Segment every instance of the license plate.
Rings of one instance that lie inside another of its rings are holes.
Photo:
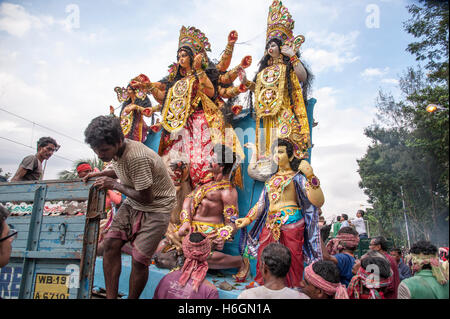
[[[33,293],[34,299],[69,299],[69,290],[68,285],[69,275],[40,274],[36,274],[34,294]]]

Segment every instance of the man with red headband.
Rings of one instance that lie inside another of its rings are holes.
[[[346,286],[348,285],[353,276],[352,271],[353,266],[355,263],[355,258],[354,253],[359,243],[359,236],[357,231],[351,227],[344,227],[339,230],[337,237],[328,242],[326,248],[322,240],[323,259],[326,260],[331,261],[336,264],[340,272],[340,282]]]
[[[85,162],[80,162],[77,166],[76,168],[77,172],[79,178],[83,178],[84,177],[90,173],[94,171],[89,163]],[[95,170],[98,171],[98,170],[99,169]]]
[[[164,276],[161,280],[156,288],[153,299],[219,299],[218,290],[212,283],[205,279],[208,269],[208,264],[207,259],[211,252],[211,243],[208,238],[197,232],[198,233],[191,233],[184,238],[182,245],[184,255],[186,259],[181,270],[174,271]]]
[[[301,284],[302,292],[309,296],[312,299],[349,299],[346,287],[340,283],[340,273],[338,268],[332,261],[321,260],[311,264],[305,268],[304,277]]]
[[[356,274],[352,279],[348,286],[348,294],[351,299],[387,299],[386,294],[388,292],[393,280],[393,275],[389,261],[381,253],[371,250],[363,256],[361,258],[360,264]]]

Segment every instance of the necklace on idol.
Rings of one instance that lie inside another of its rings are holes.
[[[294,171],[289,170],[284,174],[281,172],[276,173],[268,182],[267,184],[267,188],[269,195],[270,200],[274,201],[272,202],[277,202],[281,197],[285,187],[289,185],[295,175]]]

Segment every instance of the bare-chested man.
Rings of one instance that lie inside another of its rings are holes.
[[[183,209],[180,214],[181,226],[178,232],[179,236],[184,236],[191,232],[199,232],[209,237],[213,244],[212,252],[208,260],[209,269],[218,269],[239,268],[239,272],[235,276],[236,281],[245,281],[249,270],[249,264],[247,259],[244,259],[240,256],[232,256],[219,252],[223,249],[225,241],[230,239],[237,229],[234,224],[235,220],[239,217],[238,208],[238,196],[235,187],[231,184],[230,179],[233,167],[236,161],[236,154],[227,147],[223,145],[216,145],[210,166],[210,170],[215,177],[212,181],[197,188],[186,198],[183,204]]]

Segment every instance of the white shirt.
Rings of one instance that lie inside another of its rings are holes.
[[[341,224],[341,228],[348,227],[350,226],[347,220],[344,220]]]
[[[360,234],[366,233],[366,228],[364,220],[362,217],[358,217],[360,218],[356,218],[351,221],[354,226],[359,235]]]
[[[267,288],[263,286],[258,286],[260,287],[251,288],[243,291],[236,299],[311,299],[303,293],[287,287],[279,290],[272,290]]]

